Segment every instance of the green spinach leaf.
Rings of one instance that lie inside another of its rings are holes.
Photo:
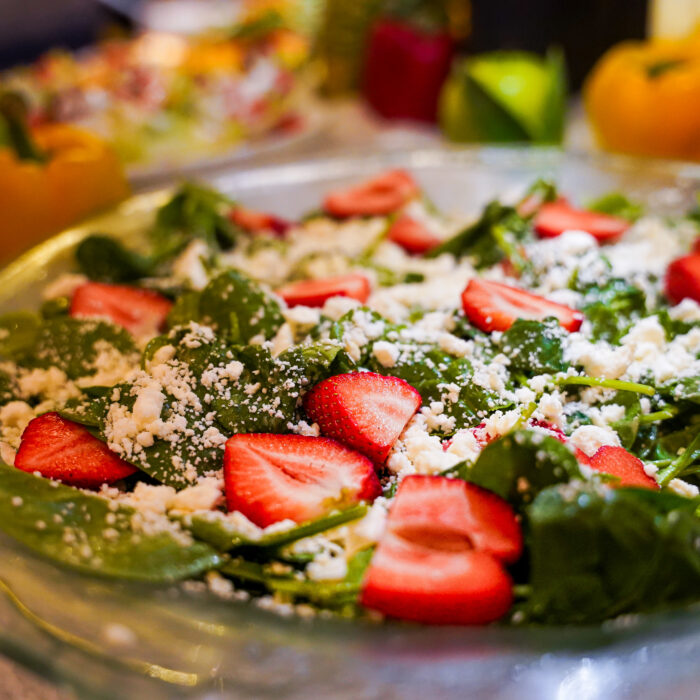
[[[58,563],[87,574],[155,583],[161,583],[190,578],[220,565],[223,559],[208,545],[195,541],[166,519],[162,531],[154,532],[151,527],[138,528],[139,516],[133,508],[112,503],[101,497],[0,464],[0,529],[32,550]]]
[[[532,500],[543,488],[558,483],[581,477],[579,466],[576,458],[566,445],[554,438],[534,431],[521,429],[512,432],[491,443],[483,450],[473,466],[462,464],[457,471],[458,476],[470,482],[494,492],[514,505],[520,506]]]
[[[228,270],[212,280],[202,292],[199,304],[199,310],[202,317],[210,319],[231,343],[248,343],[253,336],[261,335],[267,339],[273,338],[283,321],[279,304],[256,284],[236,270]]]
[[[532,594],[523,608],[527,618],[535,621],[560,624],[595,622],[618,614],[654,610],[673,603],[696,599],[700,584],[700,519],[694,514],[699,502],[669,493],[627,488],[613,489],[581,485],[576,490],[569,486],[548,488],[540,493],[526,511],[530,537]]]

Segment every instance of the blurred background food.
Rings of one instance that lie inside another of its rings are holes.
[[[0,45],[0,92],[19,93],[28,105],[27,126],[37,144],[51,125],[85,130],[137,187],[171,179],[188,168],[198,172],[246,158],[248,163],[279,157],[302,156],[328,148],[415,146],[444,143],[529,143],[605,150],[635,155],[700,161],[700,0],[590,0],[573,4],[554,0],[322,0],[60,0],[1,0]],[[84,188],[85,206],[56,215],[34,212],[25,230],[54,230],[127,192],[121,183],[99,200],[89,183]],[[0,155],[18,171],[46,170],[46,166],[22,161],[3,138]],[[0,120],[0,135],[8,132]]]

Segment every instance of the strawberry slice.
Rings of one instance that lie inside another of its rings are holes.
[[[643,462],[635,456],[628,452],[624,448],[615,446],[601,446],[590,459],[589,466],[595,470],[618,477],[620,481],[614,486],[630,486],[654,489],[659,488],[656,480],[645,472]]]
[[[391,617],[425,624],[468,625],[487,624],[500,618],[507,613],[512,603],[512,583],[501,564],[490,554],[465,547],[461,550],[445,550],[414,544],[389,532],[383,539],[374,554],[364,580],[360,598],[361,605]]]
[[[442,239],[431,231],[425,224],[407,215],[402,215],[393,222],[387,234],[387,238],[401,247],[408,252],[414,254],[421,254],[435,247],[441,243]]]
[[[357,372],[333,376],[319,383],[305,397],[304,406],[309,417],[320,426],[321,432],[364,454],[378,464],[382,464],[386,459],[392,447],[408,422],[422,404],[421,395],[404,380],[371,372]]]
[[[570,331],[577,331],[581,326],[584,317],[580,312],[518,288],[495,282],[472,278],[462,294],[463,310],[472,324],[484,331],[505,331],[519,318],[531,320],[543,320],[548,317],[556,317],[563,328]]]
[[[556,237],[569,230],[586,231],[600,243],[612,243],[618,240],[630,226],[630,222],[623,218],[607,214],[574,208],[566,199],[560,199],[554,202],[546,203],[541,206],[534,220],[534,227],[537,234],[542,238],[551,238]]]
[[[668,266],[665,281],[665,287],[666,293],[671,302],[675,304],[679,303],[683,298],[690,298],[700,303],[700,254],[693,254],[676,259]]]
[[[289,307],[300,305],[312,307],[322,307],[326,300],[335,296],[342,296],[352,298],[364,303],[369,296],[371,290],[369,280],[364,274],[352,273],[345,275],[320,279],[304,280],[287,284],[276,290],[277,294],[283,298]]]
[[[396,169],[386,172],[361,184],[342,190],[337,190],[328,194],[324,200],[323,209],[332,216],[343,218],[357,216],[377,216],[386,215],[398,210],[419,194],[419,187],[410,174],[403,170]]]
[[[514,514],[508,505],[496,495],[462,481],[438,476],[413,476],[404,478],[389,514],[386,532],[375,551],[364,579],[360,600],[363,605],[389,616],[429,624],[484,624],[502,617],[508,610],[512,601],[511,581],[502,563],[515,561],[522,553],[522,535]]]
[[[373,501],[382,491],[372,464],[366,457],[328,438],[307,436],[257,433],[233,435],[226,443],[224,459],[224,472],[227,503],[229,511],[239,511],[261,528],[288,518],[298,523],[320,517],[337,508],[364,501]]]
[[[88,282],[78,287],[74,292],[69,315],[78,318],[105,318],[126,329],[136,336],[156,335],[164,325],[168,314],[172,306],[172,302],[156,292],[133,287],[93,282]]]
[[[239,206],[235,206],[229,213],[229,219],[234,223],[246,231],[252,233],[257,233],[265,231],[270,231],[282,238],[292,225],[291,222],[271,214]]]
[[[464,481],[440,476],[410,475],[402,481],[399,489],[400,497],[395,500],[390,514],[391,531],[409,541],[443,549],[462,549],[465,542],[472,548],[487,552],[503,563],[512,563],[518,560],[522,552],[523,544],[522,534],[514,512],[508,503],[494,493]]]
[[[83,426],[63,418],[53,411],[32,419],[23,432],[20,445],[15,458],[15,467],[26,472],[39,472],[42,476],[75,486],[86,488],[97,488],[103,484],[110,484],[129,476],[137,471],[134,467],[122,460],[108,448],[106,444],[95,437]]]

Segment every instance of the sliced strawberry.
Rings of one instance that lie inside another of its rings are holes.
[[[382,464],[386,459],[392,447],[408,422],[422,404],[421,395],[404,380],[371,372],[357,372],[333,376],[319,383],[306,395],[304,406],[309,417],[320,426],[321,432],[366,455],[377,464]]]
[[[607,214],[574,208],[566,199],[560,199],[556,201],[543,204],[535,217],[534,226],[536,233],[542,238],[551,238],[556,237],[569,230],[586,231],[600,243],[612,243],[618,240],[630,226],[630,222],[623,218]]]
[[[362,605],[391,617],[427,624],[464,625],[487,624],[500,618],[507,613],[512,603],[512,583],[501,564],[489,554],[468,548],[456,551],[436,549],[415,544],[388,532],[374,553],[363,583],[360,599]]]
[[[106,318],[137,336],[154,335],[162,328],[173,303],[154,291],[125,286],[93,282],[88,282],[78,287],[74,292],[69,315],[79,318]]]
[[[276,290],[277,294],[283,298],[289,307],[300,305],[312,307],[322,307],[326,300],[335,296],[340,296],[352,298],[364,303],[370,295],[371,288],[369,281],[365,275],[357,273],[353,273],[345,275],[320,279],[305,280],[290,283]]]
[[[332,192],[326,196],[323,206],[325,211],[330,215],[341,218],[356,216],[377,216],[386,215],[398,210],[412,199],[418,195],[419,189],[417,184],[410,174],[403,170],[391,170],[361,184],[345,189]]]
[[[582,324],[583,316],[580,312],[518,288],[495,282],[478,279],[471,279],[462,295],[463,310],[472,324],[484,331],[505,331],[519,318],[531,320],[543,320],[548,317],[556,317],[563,328],[570,331],[577,331]]]
[[[392,617],[431,624],[483,624],[496,620],[506,613],[512,602],[511,580],[503,568],[503,562],[514,562],[522,553],[522,535],[514,514],[507,503],[494,494],[462,481],[438,476],[414,476],[404,478],[389,514],[387,530],[374,554],[364,580],[360,600],[363,605]]]
[[[328,438],[296,435],[258,434],[236,434],[225,443],[224,472],[228,511],[239,511],[261,528],[288,518],[298,523],[320,517],[337,508],[365,500],[372,501],[381,493],[381,487],[371,462],[364,456]]]
[[[700,254],[692,254],[674,260],[668,267],[666,274],[665,285],[666,293],[669,299],[675,304],[679,303],[683,298],[690,298],[700,303]]]
[[[129,476],[137,471],[134,467],[122,460],[108,448],[106,444],[95,437],[83,426],[63,418],[53,411],[33,419],[24,430],[15,460],[15,467],[26,472],[39,472],[42,476],[75,486],[87,488],[96,488],[106,483],[110,484]]]
[[[618,486],[631,486],[655,489],[659,488],[657,481],[645,472],[643,462],[635,456],[631,454],[621,447],[613,446],[601,446],[590,459],[589,466],[595,470],[618,477],[620,481]]]
[[[229,213],[229,217],[231,221],[245,230],[251,233],[256,233],[264,231],[270,231],[279,236],[283,237],[292,225],[291,222],[271,214],[250,209],[240,206],[235,206]]]
[[[387,234],[388,240],[392,241],[403,248],[408,252],[414,254],[421,254],[435,247],[441,243],[442,239],[434,233],[423,223],[407,215],[402,215],[393,222]]]
[[[411,475],[402,481],[390,514],[390,530],[407,540],[433,548],[446,549],[463,549],[465,542],[469,547],[490,553],[497,559],[506,563],[513,563],[521,556],[523,544],[522,534],[514,512],[506,501],[491,492],[461,480],[439,476]]]

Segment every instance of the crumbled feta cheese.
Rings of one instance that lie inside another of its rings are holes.
[[[578,428],[573,432],[569,439],[570,443],[577,447],[588,456],[592,457],[601,446],[622,446],[619,437],[615,431],[606,426],[585,425]]]

